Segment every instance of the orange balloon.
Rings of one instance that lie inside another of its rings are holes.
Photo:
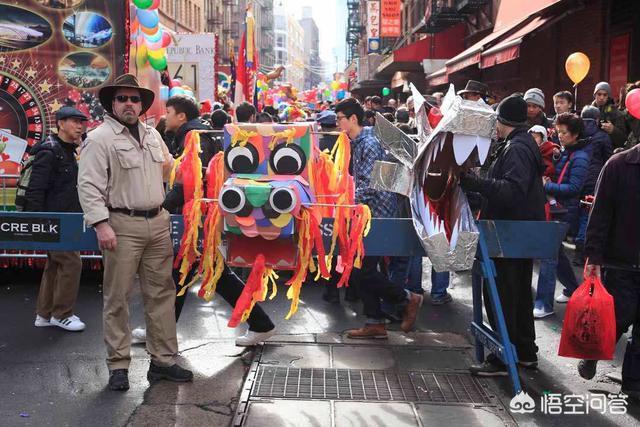
[[[149,28],[142,26],[144,25],[139,25],[140,30],[144,33],[148,35],[154,35],[159,31],[159,27],[157,26],[153,28]]]
[[[567,74],[574,84],[580,83],[587,75],[589,71],[590,67],[590,61],[588,57],[584,53],[580,52],[576,52],[569,55],[566,61],[565,67]]]

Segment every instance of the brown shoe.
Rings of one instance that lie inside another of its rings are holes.
[[[384,324],[365,324],[365,326],[359,329],[349,330],[347,333],[347,338],[354,339],[386,339],[388,338],[386,329]]]
[[[423,295],[412,293],[410,295],[409,301],[406,306],[403,317],[403,320],[401,324],[401,329],[406,333],[412,330],[416,321],[418,311],[422,304],[423,300]]]

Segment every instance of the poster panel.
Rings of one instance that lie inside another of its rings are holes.
[[[0,128],[17,137],[27,141],[30,146],[43,139],[55,125],[54,117],[57,110],[66,105],[74,106],[89,117],[88,127],[93,128],[103,120],[104,111],[97,98],[97,90],[124,72],[126,39],[125,24],[125,0],[28,0],[0,1]]]

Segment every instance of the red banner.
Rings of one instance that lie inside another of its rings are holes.
[[[610,52],[609,75],[609,81],[613,92],[613,96],[617,98],[621,87],[627,83],[628,79],[628,68],[630,39],[630,33],[626,33],[621,35],[610,38]]]
[[[380,37],[400,37],[402,33],[401,28],[401,0],[381,0]]]

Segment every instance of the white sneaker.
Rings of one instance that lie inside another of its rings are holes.
[[[534,318],[539,319],[541,319],[550,316],[554,314],[554,310],[547,311],[543,308],[534,308],[533,310],[533,314]]]
[[[266,332],[256,332],[248,330],[245,334],[237,338],[235,342],[235,346],[241,346],[245,347],[250,346],[254,346],[265,341],[269,338],[275,334],[275,328],[271,330]]]
[[[50,319],[47,319],[38,315],[36,315],[36,318],[34,324],[35,327],[47,327],[52,326],[49,320]]]
[[[146,341],[146,329],[141,327],[140,328],[136,328],[131,331],[132,341],[136,343],[145,343]]]
[[[83,331],[86,326],[77,316],[73,315],[64,319],[57,319],[52,316],[50,320],[50,325],[59,327],[68,331]]]
[[[569,301],[570,297],[568,297],[562,293],[554,299],[558,303],[566,303]]]

